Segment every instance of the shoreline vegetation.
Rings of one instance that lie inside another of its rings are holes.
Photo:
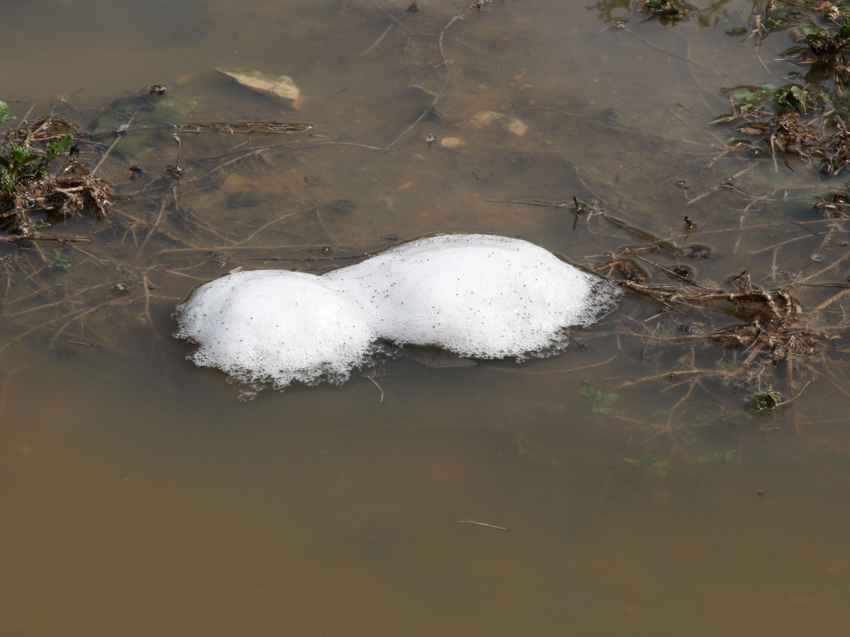
[[[607,236],[608,248],[576,263],[636,295],[642,317],[614,312],[602,324],[579,335],[584,347],[598,339],[615,339],[620,357],[639,347],[648,373],[602,387],[598,380],[576,387],[576,393],[598,417],[640,431],[653,454],[629,463],[655,473],[675,456],[691,460],[687,448],[701,429],[721,423],[768,428],[816,383],[828,385],[845,398],[850,398],[843,374],[847,352],[838,343],[850,325],[843,304],[850,292],[845,222],[850,209],[850,190],[840,182],[850,162],[850,104],[845,83],[850,82],[850,6],[825,2],[771,2],[749,17],[748,26],[727,32],[756,49],[772,35],[786,31],[795,43],[782,57],[806,73],[758,85],[717,86],[730,110],[700,124],[724,135],[708,166],[723,158],[737,160],[740,171],[688,198],[678,230],[633,223],[575,168],[584,189],[563,202],[521,198],[491,200],[489,205],[552,209],[569,221],[573,232]],[[280,265],[320,272],[362,259],[396,243],[398,236],[386,235],[369,242],[350,242],[329,229],[329,219],[350,213],[357,205],[347,199],[330,199],[291,209],[255,225],[205,215],[183,203],[190,193],[215,192],[225,178],[246,165],[318,149],[361,153],[352,163],[372,160],[396,152],[415,135],[436,142],[424,125],[438,119],[454,78],[452,52],[464,23],[499,13],[499,3],[476,1],[444,22],[434,35],[432,66],[442,74],[417,116],[383,143],[363,144],[322,134],[320,125],[273,121],[187,122],[195,105],[157,84],[102,109],[113,117],[88,127],[66,98],[57,99],[47,114],[33,106],[16,121],[6,103],[0,103],[0,318],[6,327],[0,355],[39,359],[33,352],[70,345],[131,355],[111,327],[128,319],[151,330],[154,342],[173,330],[162,319],[185,297],[185,290],[228,271]],[[698,266],[724,256],[703,241],[781,225],[794,235],[754,251],[753,267],[715,281],[699,276]],[[787,207],[787,188],[774,177],[770,188],[757,195],[740,185],[744,176],[775,174],[792,167],[820,175],[822,190],[797,199],[786,217],[751,222],[748,214],[768,205]],[[665,27],[699,16],[695,6],[673,1],[642,0],[631,4],[632,16]],[[725,193],[739,197],[740,224],[713,228],[690,207]],[[371,55],[393,29],[417,33],[412,19],[427,10],[413,3],[405,11],[391,10],[389,27],[359,55]],[[644,415],[622,409],[628,393],[654,386],[664,407]],[[715,73],[708,63],[665,51],[628,27],[624,18],[611,18],[606,26],[638,37],[654,50]],[[623,125],[528,102],[524,105],[552,116],[588,118],[617,132]],[[248,190],[227,197],[230,210],[250,210],[262,203]],[[541,461],[558,464],[544,449],[534,449],[516,433],[518,448]],[[801,241],[814,246],[806,258],[785,265],[784,250],[798,250]],[[8,379],[24,367],[4,365],[0,410],[5,402]],[[313,235],[286,229],[290,222],[309,222]],[[719,390],[728,393],[717,411],[705,411]],[[801,434],[805,418],[795,411],[790,424]],[[594,8],[610,15],[616,5],[602,2]],[[535,371],[492,366],[493,373]],[[124,181],[103,178],[106,167]],[[571,365],[560,373],[579,373],[584,367]],[[242,141],[222,149],[221,139]]]

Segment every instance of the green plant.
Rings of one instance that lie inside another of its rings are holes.
[[[47,143],[44,155],[40,154],[34,149],[27,145],[19,145],[11,141],[9,155],[0,154],[0,183],[3,189],[10,193],[14,191],[18,183],[23,179],[46,173],[50,165],[62,151],[67,150],[74,143],[72,134],[66,134],[54,143]]]
[[[737,451],[733,449],[715,453],[710,456],[700,456],[699,461],[703,464],[707,464],[716,466],[720,466],[730,464],[734,459]]]
[[[771,386],[768,386],[767,390],[756,393],[751,396],[750,403],[753,409],[757,413],[769,413],[779,405],[782,401],[781,396],[777,393],[773,391]]]
[[[654,458],[651,454],[648,454],[643,457],[638,459],[632,458],[625,458],[624,461],[633,465],[643,472],[661,476],[667,475],[663,469],[667,464],[666,462]]]
[[[0,101],[0,125],[4,124],[9,121],[15,120],[17,118],[8,112],[8,105],[4,102]]]
[[[68,256],[63,253],[57,253],[55,257],[53,262],[48,266],[51,268],[61,270],[68,270],[71,266]]]
[[[591,409],[594,413],[609,414],[614,412],[613,407],[614,403],[618,400],[619,396],[613,393],[604,394],[603,392],[593,389],[589,381],[585,380],[582,388],[579,393],[591,407]]]

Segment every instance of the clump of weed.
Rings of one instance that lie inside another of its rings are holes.
[[[38,231],[48,226],[33,221],[33,215],[43,214],[56,220],[80,214],[83,210],[90,210],[99,218],[106,217],[114,198],[109,184],[94,175],[72,155],[79,153],[74,141],[79,129],[57,116],[47,116],[28,124],[0,133],[0,231],[5,232],[4,241],[43,238]],[[0,102],[0,123],[4,124],[15,119],[4,102]],[[57,169],[54,165],[59,157],[67,151],[69,159]]]
[[[771,412],[781,404],[782,400],[781,396],[769,385],[767,389],[753,394],[750,399],[750,405],[755,413],[764,414]]]

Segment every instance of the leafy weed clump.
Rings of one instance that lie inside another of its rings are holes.
[[[77,161],[78,148],[75,143],[76,127],[56,116],[45,116],[30,124],[24,123],[20,127],[0,132],[0,231],[5,232],[4,241],[44,238],[39,231],[49,226],[48,220],[33,220],[34,215],[42,214],[55,221],[79,214],[87,208],[99,218],[106,217],[114,198],[108,184],[91,173],[87,167]],[[0,126],[15,119],[4,102],[0,102]],[[56,161],[64,152],[68,152],[68,160],[56,170]]]

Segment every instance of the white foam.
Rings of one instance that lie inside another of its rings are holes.
[[[613,289],[600,285],[601,280],[566,263],[544,249],[522,240],[486,235],[442,235],[414,241],[389,250],[357,265],[344,268],[325,275],[341,291],[357,302],[369,316],[379,334],[398,345],[437,346],[467,357],[487,359],[533,355],[562,347],[567,327],[591,323],[602,306],[610,303]]]
[[[177,338],[193,338],[201,345],[190,357],[197,365],[218,368],[240,381],[253,385],[269,384],[281,389],[294,381],[310,383],[325,379],[341,381],[347,378],[351,370],[367,361],[378,335],[373,331],[367,318],[360,308],[345,296],[337,292],[322,278],[308,274],[269,270],[234,273],[198,287],[188,301],[177,309],[178,326]]]
[[[484,359],[550,354],[566,345],[566,327],[592,323],[601,310],[611,306],[619,291],[612,285],[569,265],[542,248],[521,240],[485,235],[442,235],[414,241],[389,250],[360,263],[319,276],[281,271],[261,271],[232,274],[199,287],[177,311],[178,337],[195,339],[201,347],[190,357],[196,364],[218,368],[245,382],[283,387],[294,381],[313,382],[321,379],[344,380],[352,369],[366,363],[380,339],[400,345],[436,346],[463,356]]]

